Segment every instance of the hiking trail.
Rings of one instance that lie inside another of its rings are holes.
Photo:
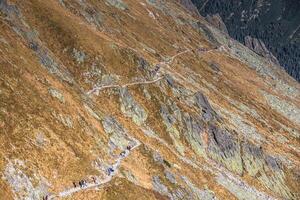
[[[78,192],[82,191],[99,187],[111,181],[114,176],[116,175],[121,164],[121,161],[129,156],[131,151],[138,147],[141,143],[137,140],[133,138],[135,145],[129,150],[127,149],[123,151],[125,152],[123,155],[119,155],[117,159],[114,164],[110,165],[110,169],[111,168],[114,170],[108,176],[105,171],[106,177],[100,181],[101,177],[95,177],[95,182],[93,183],[86,183],[86,185],[82,187],[76,186],[78,187],[73,187],[60,192],[58,194],[54,194],[47,197],[46,196],[46,200],[50,200],[59,198],[63,198],[71,195]]]

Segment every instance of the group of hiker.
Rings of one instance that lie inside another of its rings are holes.
[[[123,158],[126,156],[126,151],[130,151],[132,147],[131,146],[127,146],[125,151],[123,151],[120,153],[120,157]],[[107,171],[108,176],[111,176],[114,171],[115,171],[113,167],[112,166],[108,168]]]
[[[76,189],[79,185],[80,188],[84,188],[88,186],[88,182],[85,180],[80,180],[78,183],[78,184],[75,182],[73,182],[74,189],[75,187]],[[125,150],[120,153],[120,155],[123,159],[126,155],[126,152],[128,152],[133,148],[129,145],[128,145]],[[113,167],[114,166],[110,166],[107,170],[107,174],[108,176],[112,176],[112,172],[113,174],[115,170]],[[96,177],[92,177],[92,180],[94,184],[97,184],[97,180]],[[49,200],[49,196],[47,195],[43,197],[43,200]]]

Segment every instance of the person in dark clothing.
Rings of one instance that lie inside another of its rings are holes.
[[[129,150],[131,150],[131,146],[129,144],[127,147],[127,150],[131,151]]]
[[[97,185],[96,178],[95,177],[92,177],[92,179],[95,185],[96,183]]]
[[[78,187],[77,186],[75,182],[73,182],[73,183],[74,188]]]
[[[120,154],[121,157],[124,157],[125,155],[125,151],[122,151]]]
[[[108,167],[108,175],[110,176],[112,172],[113,174],[114,170],[114,169],[110,167],[109,169]]]

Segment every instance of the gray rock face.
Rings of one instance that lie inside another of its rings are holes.
[[[208,100],[201,92],[197,92],[195,95],[195,102],[200,110],[202,110],[202,115],[204,119],[204,120],[209,121],[213,120],[212,119],[217,117],[217,115],[215,111],[213,109]]]
[[[147,114],[144,108],[137,103],[127,89],[128,88],[121,88],[120,91],[120,96],[121,110],[126,116],[131,117],[134,122],[138,125],[139,125],[143,124],[146,120],[147,118]]]
[[[266,92],[262,92],[262,93],[271,107],[278,112],[292,121],[298,124],[300,124],[300,108],[297,106],[283,99],[278,98],[278,97],[273,95]]]
[[[36,32],[32,30],[28,24],[26,23],[24,18],[21,13],[17,7],[18,6],[8,4],[6,0],[2,0],[0,3],[0,9],[6,16],[7,14],[7,19],[11,22],[15,32],[23,38],[27,43],[30,48],[35,52],[41,63],[49,72],[56,75],[61,79],[69,83],[73,83],[74,82],[70,74],[58,61],[53,58],[52,54],[48,48],[44,46],[42,42],[39,39]]]
[[[169,191],[167,187],[162,183],[159,177],[160,176],[154,176],[152,179],[152,183],[154,190],[160,193],[160,194],[168,196],[169,195]]]
[[[4,171],[2,179],[3,178],[10,185],[14,194],[14,199],[34,200],[38,200],[42,198],[45,194],[47,194],[48,187],[49,187],[47,182],[39,180],[34,180],[39,182],[38,186],[33,186],[35,185],[31,182],[34,181],[26,175],[23,171],[22,169],[26,168],[26,167],[23,161],[18,160],[14,160],[14,162],[9,162],[6,167]]]
[[[121,10],[125,10],[129,8],[128,7],[126,3],[125,3],[121,0],[106,0],[106,3],[107,1],[110,5],[115,7]]]
[[[279,65],[279,63],[277,59],[267,48],[264,43],[264,42],[259,39],[250,37],[251,36],[246,36],[245,39],[245,46],[246,46],[258,54],[265,57],[266,58],[270,59],[273,62]]]
[[[130,141],[128,140],[127,135],[127,130],[125,130],[121,124],[114,118],[110,116],[108,116],[103,119],[102,123],[104,130],[110,137],[110,143],[112,144],[111,147],[115,146],[122,150],[126,148],[129,144]]]
[[[167,179],[168,180],[172,183],[175,184],[177,183],[175,176],[173,173],[167,170],[165,170],[164,174],[165,172],[165,176]]]
[[[204,125],[202,121],[199,117],[194,117],[187,113],[184,113],[182,118],[183,124],[184,129],[182,130],[187,140],[190,144],[195,152],[200,155],[203,156],[205,156],[205,150],[203,134],[204,129]]]
[[[86,56],[85,52],[78,50],[74,48],[73,49],[73,56],[77,63],[80,64],[84,62],[86,57]]]
[[[243,157],[242,157],[245,169],[250,176],[255,177],[264,185],[268,188],[278,193],[286,198],[290,198],[292,199],[296,197],[296,194],[293,194],[286,186],[285,182],[287,181],[286,178],[287,171],[282,167],[282,163],[279,158],[275,156],[266,154],[261,148],[250,143],[243,143],[242,145],[243,153]],[[297,171],[291,171],[287,173],[297,174]]]
[[[72,11],[77,10],[76,4],[78,4],[80,9],[78,9],[81,16],[83,16],[86,21],[91,24],[98,28],[102,28],[102,25],[104,20],[102,16],[102,13],[92,6],[85,0],[79,0],[71,1],[59,0],[60,4],[66,8],[68,8],[72,13]]]
[[[230,133],[225,130],[220,129],[214,125],[210,125],[208,133],[209,133],[208,153],[210,157],[219,162],[224,164],[227,168],[236,173],[241,174],[243,173],[243,169],[241,156],[240,151],[240,146],[238,142]]]
[[[52,88],[51,87],[48,91],[52,97],[56,98],[57,99],[62,103],[65,103],[65,100],[63,95],[59,90]]]
[[[188,10],[192,13],[197,16],[201,16],[200,15],[198,11],[196,6],[195,8],[195,6],[192,2],[191,0],[180,0],[180,3]]]
[[[211,24],[222,31],[226,34],[228,34],[228,30],[227,30],[226,26],[223,21],[219,14],[218,13],[213,15],[208,15],[206,16],[206,20]]]
[[[192,199],[201,200],[217,200],[217,199],[212,191],[208,190],[202,190],[195,186],[187,177],[183,176],[182,175],[182,180],[187,184],[188,188],[187,188],[190,192],[190,197],[191,195]]]

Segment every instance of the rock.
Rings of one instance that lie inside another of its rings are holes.
[[[188,187],[188,190],[192,193],[190,194],[193,198],[191,199],[204,200],[217,200],[217,199],[212,191],[208,190],[202,190],[195,186],[187,177],[183,176],[181,176],[182,180],[185,182]]]
[[[268,103],[272,108],[273,109],[280,113],[284,116],[297,124],[300,124],[300,108],[293,104],[288,102],[285,100],[273,95],[263,91],[261,93],[263,94]]]
[[[9,162],[6,166],[2,178],[8,183],[11,188],[13,193],[14,193],[15,198],[19,199],[30,200],[40,200],[43,196],[47,194],[49,192],[47,192],[49,185],[45,179],[39,176],[39,180],[33,180],[38,182],[38,184],[33,185],[32,180],[33,182],[32,178],[30,178],[24,173],[22,169],[26,169],[26,167],[23,161],[18,160],[14,160],[14,162]]]
[[[110,4],[110,5],[115,7],[121,10],[125,10],[129,8],[128,7],[126,3],[125,3],[121,0],[106,0],[106,2]]]
[[[58,90],[54,88],[50,88],[49,90],[48,88],[48,91],[52,97],[57,98],[61,103],[65,103],[65,100],[63,94]]]
[[[147,118],[147,114],[144,108],[137,103],[129,92],[127,88],[121,88],[120,91],[120,96],[121,110],[127,117],[131,117],[135,124],[139,125],[143,124],[146,120]]]
[[[177,182],[174,174],[171,172],[167,170],[164,171],[165,175],[165,176],[167,179],[168,180],[173,184],[176,184]]]
[[[189,11],[194,15],[197,17],[201,16],[200,15],[197,8],[193,3],[191,0],[180,0],[180,3]]]
[[[243,173],[243,165],[241,157],[240,145],[239,143],[228,131],[220,129],[214,125],[210,125],[208,131],[209,135],[208,142],[208,155],[213,159],[224,165],[230,170],[240,175],[244,174]]]
[[[173,143],[174,144],[177,151],[182,155],[184,155],[184,149],[185,149],[181,141],[180,140],[180,134],[178,130],[175,125],[175,124],[177,121],[175,117],[171,114],[170,113],[168,108],[166,105],[162,104],[160,110],[160,114],[163,119],[163,123],[166,125],[167,131],[172,139]]]
[[[152,177],[152,183],[154,190],[163,195],[169,196],[170,195],[169,192],[168,188],[162,183],[159,177],[160,176],[156,176]]]
[[[252,36],[246,36],[245,39],[245,46],[252,50],[258,54],[264,57],[277,64],[278,65],[280,65],[278,60],[277,59],[267,48],[262,40],[255,38],[250,37]]]
[[[213,109],[208,100],[201,92],[197,92],[196,94],[195,92],[195,102],[199,109],[200,110],[202,111],[202,115],[205,121],[210,121],[215,118],[218,118],[217,114]]]
[[[219,64],[215,62],[211,62],[210,64],[209,62],[209,66],[214,72],[219,73],[220,72],[220,68]]]
[[[36,143],[39,147],[43,147],[46,143],[47,142],[46,137],[43,132],[38,132],[36,136],[36,140],[35,138]]]
[[[264,185],[271,190],[277,192],[281,196],[285,198],[292,199],[297,195],[291,191],[286,185],[287,180],[286,175],[289,173],[294,173],[296,172],[288,172],[283,169],[281,161],[277,157],[266,154],[262,149],[262,148],[250,143],[242,144],[243,155],[242,157],[245,169],[250,176],[254,177],[258,180]],[[294,182],[296,180],[289,180]]]
[[[215,47],[219,47],[220,45],[219,41],[218,40],[211,30],[207,27],[208,26],[200,22],[193,22],[191,23],[192,27],[193,27],[197,30],[204,36],[208,39],[207,40],[211,42]]]
[[[78,50],[74,48],[73,49],[73,56],[77,63],[80,64],[84,62],[86,57],[86,56],[85,52]]]
[[[102,122],[102,123],[104,130],[110,137],[110,142],[112,145],[111,147],[115,146],[114,145],[120,149],[120,150],[124,150],[128,146],[130,142],[127,136],[127,129],[126,131],[123,127],[117,120],[110,116],[105,116]]]
[[[223,32],[228,35],[228,31],[225,24],[224,23],[222,19],[218,13],[213,15],[208,15],[206,16],[206,20],[211,24]]]
[[[93,25],[98,28],[102,28],[103,23],[104,21],[102,13],[90,4],[85,0],[67,1],[63,0],[59,0],[60,4],[65,8],[69,9],[69,11],[74,12],[74,10],[78,10],[80,14],[88,23]],[[78,6],[79,4],[79,8]]]
[[[184,127],[182,131],[184,135],[194,151],[199,155],[204,156],[206,156],[205,153],[204,139],[202,134],[203,134],[204,129],[203,125],[204,126],[203,122],[199,118],[191,116],[189,113],[184,113],[183,116],[183,127]]]
[[[188,200],[192,200],[192,198],[185,189],[180,188],[176,188],[178,189],[172,191],[170,198],[172,200],[181,200],[183,199]]]
[[[175,82],[171,75],[167,74],[165,75],[165,79],[168,85],[172,88],[176,88]]]
[[[59,113],[59,114],[54,111],[52,113],[52,117],[53,115],[55,119],[56,119],[66,127],[69,128],[74,128],[73,126],[73,122],[72,117],[68,115],[64,115]]]
[[[237,199],[244,200],[251,200],[255,199],[262,200],[275,200],[275,198],[273,198],[262,192],[260,192],[253,187],[249,186],[249,185],[242,182],[240,182],[236,180],[232,177],[225,176],[220,174],[217,178],[216,177],[218,183],[224,187],[234,195]]]
[[[160,152],[155,151],[154,153],[153,151],[153,157],[154,161],[160,163],[158,164],[163,164],[164,163],[164,159],[163,158],[159,153]]]

